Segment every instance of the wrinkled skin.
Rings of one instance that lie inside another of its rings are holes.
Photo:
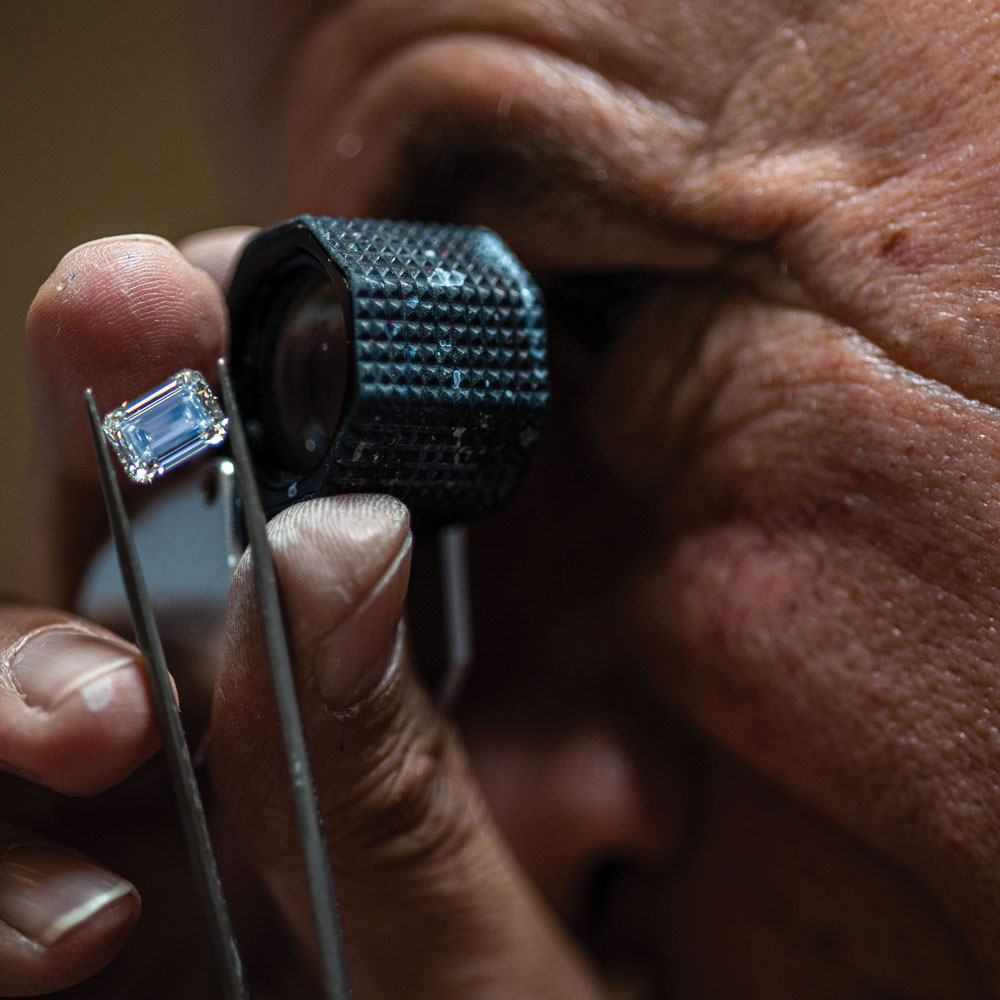
[[[312,736],[331,751],[318,776],[332,847],[357,995],[589,996],[603,991],[594,967],[648,982],[655,996],[969,996],[1000,994],[1000,706],[997,566],[1000,562],[998,395],[1000,228],[995,177],[1000,6],[987,3],[755,3],[358,0],[349,4],[290,3],[203,14],[221,134],[253,212],[271,219],[295,213],[419,216],[492,224],[539,274],[646,273],[635,294],[589,316],[606,342],[595,351],[553,303],[554,413],[530,477],[513,509],[473,532],[479,658],[454,733],[419,693],[405,650],[391,641],[405,589],[406,528],[397,509],[362,500],[309,508],[275,526]],[[39,294],[28,323],[35,393],[98,384],[109,406],[186,363],[209,365],[225,334],[217,286],[164,245],[147,243],[130,258],[114,242],[74,251]],[[287,819],[273,743],[257,744],[267,703],[256,665],[260,646],[244,573],[233,587],[228,650],[213,709],[213,771],[228,824],[300,942],[308,940],[300,886],[287,858]],[[68,602],[91,537],[61,518],[66,483],[93,499],[82,424],[72,442],[50,440],[19,587],[56,605]],[[221,281],[241,235],[221,233],[181,248]],[[592,950],[593,966],[558,927],[528,884],[532,881]],[[369,611],[352,637],[329,631],[359,603]],[[53,768],[18,758],[12,767],[54,785]],[[74,299],[58,286],[72,269],[91,278]],[[5,635],[22,633],[21,608],[5,618]],[[150,747],[135,737],[126,756],[136,765]],[[86,350],[70,359],[67,326]]]

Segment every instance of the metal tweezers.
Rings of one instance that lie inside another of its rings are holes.
[[[351,993],[334,890],[294,681],[273,560],[266,536],[265,518],[256,486],[251,459],[226,363],[220,359],[218,365],[224,408],[229,418],[229,439],[235,468],[283,737],[320,956],[324,1000],[349,1000]],[[141,566],[111,456],[90,389],[85,397],[107,512],[138,645],[143,654],[150,692],[178,805],[185,839],[209,925],[209,933],[226,1000],[246,1000],[249,996],[200,796]]]

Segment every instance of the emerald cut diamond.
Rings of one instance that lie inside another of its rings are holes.
[[[228,421],[203,376],[194,370],[184,370],[134,402],[123,404],[104,417],[103,429],[130,479],[138,483],[147,483],[191,458],[221,443],[225,438]]]

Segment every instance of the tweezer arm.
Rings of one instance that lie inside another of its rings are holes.
[[[256,484],[248,446],[226,362],[220,358],[218,365],[224,408],[229,418],[229,437],[246,527],[263,629],[266,637],[269,659],[296,813],[322,968],[324,997],[328,1000],[349,1000],[351,993],[329,859],[322,829],[281,608],[277,579],[266,532],[265,518]]]
[[[220,974],[225,1000],[248,1000],[243,971],[212,847],[206,819],[171,682],[130,525],[92,393],[88,388],[85,398],[108,518],[138,645],[142,652],[150,694],[161,735],[184,834],[205,913],[208,918],[210,940]]]

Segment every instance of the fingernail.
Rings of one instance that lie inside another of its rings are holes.
[[[408,536],[378,580],[348,617],[322,639],[317,648],[315,663],[315,674],[321,697],[332,710],[343,711],[364,699],[377,686],[389,664],[396,646],[407,586],[412,546],[412,539]]]
[[[141,653],[129,644],[70,629],[50,629],[30,637],[10,658],[9,667],[13,680],[29,705],[51,712],[77,693],[90,711],[100,711],[111,702],[114,691],[114,674],[121,670],[141,667]]]
[[[138,894],[130,883],[83,859],[51,848],[16,844],[0,857],[0,920],[35,942],[47,947],[113,904],[131,895],[138,906]]]

